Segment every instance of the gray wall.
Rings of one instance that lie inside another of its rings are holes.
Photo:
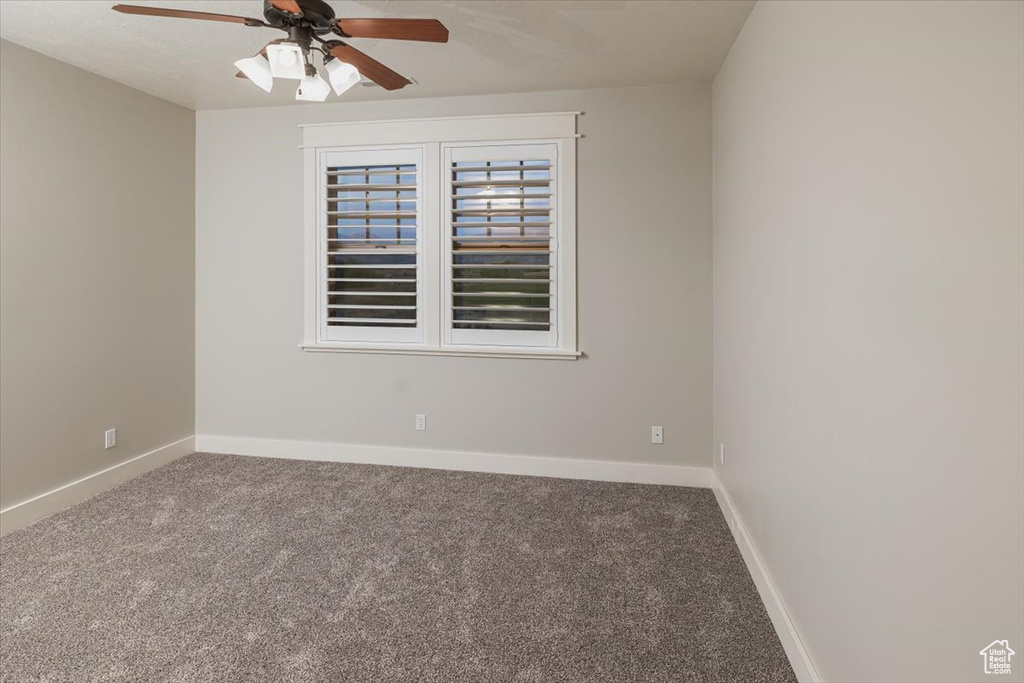
[[[1024,196],[1024,4],[1017,2],[758,2],[714,83],[715,440],[725,445],[725,465],[719,470],[825,681],[985,681],[979,651],[998,637],[1024,653]],[[1020,653],[1012,661],[1017,681],[1024,663]]]
[[[197,433],[205,434],[415,447],[706,466],[711,448],[710,89],[709,84],[383,102],[211,111],[197,113]],[[299,123],[568,110],[580,110],[578,158],[578,210],[579,340],[586,359],[559,361],[305,353],[296,348],[302,337],[303,217]],[[665,426],[665,445],[650,445],[650,425]],[[428,432],[414,432],[414,413],[428,414]]]
[[[9,506],[194,433],[194,113],[5,41],[0,44],[0,380],[0,507]],[[114,425],[118,430],[118,446],[104,451],[103,431]]]

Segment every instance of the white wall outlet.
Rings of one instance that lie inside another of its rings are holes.
[[[105,431],[104,444],[104,449],[109,449],[115,447],[117,443],[117,439],[116,428],[112,428]]]
[[[426,431],[426,414],[417,414],[415,420],[415,429],[418,431]]]
[[[719,454],[719,466],[724,466],[724,444],[720,443]]]
[[[651,442],[654,444],[663,444],[663,439],[664,435],[662,426],[651,426]]]

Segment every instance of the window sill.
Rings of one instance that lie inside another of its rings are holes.
[[[499,347],[435,348],[428,347],[400,346],[359,346],[348,344],[303,344],[298,347],[307,352],[352,353],[394,355],[416,355],[493,358],[558,360],[576,360],[582,356],[582,352],[557,349],[503,349]]]

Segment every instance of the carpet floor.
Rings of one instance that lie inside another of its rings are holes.
[[[790,682],[796,679],[710,490],[388,467],[197,454],[182,459],[74,507],[0,539],[0,675],[3,681],[281,682],[551,683]]]

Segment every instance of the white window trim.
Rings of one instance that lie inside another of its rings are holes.
[[[579,112],[546,113],[301,125],[303,140],[305,238],[304,323],[302,347],[303,351],[554,359],[575,359],[583,355],[577,350],[576,321],[576,277],[576,118]],[[449,146],[491,146],[508,145],[555,145],[557,150],[556,183],[558,198],[556,207],[558,276],[556,311],[556,338],[553,346],[478,345],[452,343],[445,329],[448,285],[437,280],[446,272],[442,266],[448,259],[441,183],[446,176],[445,149]],[[324,339],[320,327],[319,311],[322,285],[320,276],[321,204],[320,154],[329,151],[357,152],[400,148],[420,148],[423,161],[419,251],[420,289],[418,301],[422,342],[332,341]]]

